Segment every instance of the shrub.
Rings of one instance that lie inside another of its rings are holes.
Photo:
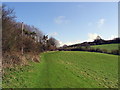
[[[120,55],[120,50],[112,50],[111,53],[115,55]]]

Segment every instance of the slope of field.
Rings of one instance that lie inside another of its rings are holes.
[[[115,50],[119,50],[118,49],[120,45],[120,44],[105,44],[101,45],[95,45],[90,47],[96,48],[105,49],[109,51]]]
[[[90,52],[74,51],[60,51],[56,52],[51,52],[43,53],[41,56],[41,62],[39,63],[32,63],[31,66],[27,66],[16,70],[12,69],[7,70],[8,74],[3,80],[3,87],[14,87],[21,88],[19,87],[38,88],[106,88],[117,88],[118,80],[118,56],[116,55],[111,55],[107,54]]]

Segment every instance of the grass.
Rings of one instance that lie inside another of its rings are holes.
[[[31,63],[31,65],[30,66],[20,67],[13,69],[6,69],[7,74],[6,75],[3,79],[3,87],[11,87],[18,88],[22,87],[27,88],[117,88],[118,80],[118,56],[116,55],[111,55],[107,54],[90,52],[76,51],[60,51],[56,52],[51,52],[43,53],[41,56],[41,62],[39,63]]]
[[[120,44],[105,44],[101,45],[95,45],[90,47],[96,48],[105,49],[109,51],[115,50],[119,50],[118,49],[120,45]]]

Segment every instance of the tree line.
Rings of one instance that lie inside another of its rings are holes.
[[[104,40],[100,38],[98,39],[96,39],[92,42],[84,42],[79,44],[69,45],[71,46],[64,45],[64,46],[59,48],[58,50],[61,51],[83,51],[94,52],[105,53],[109,54],[120,55],[120,49],[119,51],[120,47],[118,43],[120,42],[120,38],[118,37],[119,38],[115,38],[111,40]],[[116,44],[114,43],[118,44],[118,49],[116,50],[112,50],[110,51],[106,49],[94,48],[90,46],[97,45],[110,44]]]
[[[85,42],[78,44],[70,45],[66,47],[74,47],[87,46],[97,45],[108,44],[112,44],[119,43],[120,42],[120,38],[118,37],[119,38],[114,38],[111,40],[106,40],[99,38],[101,39],[95,39],[94,41],[90,42]]]
[[[59,44],[59,43],[54,37],[50,37],[47,35],[43,34],[43,32],[34,26],[31,26],[24,23],[24,24],[21,22],[17,22],[16,19],[17,18],[15,14],[14,9],[9,8],[5,5],[2,5],[2,19],[1,17],[2,21],[2,50],[3,58],[5,57],[8,58],[7,56],[11,57],[13,53],[17,52],[16,55],[17,53],[21,54],[23,48],[23,52],[24,54],[29,53],[31,53],[38,54],[42,52],[52,50],[56,50],[56,49]],[[3,59],[3,63],[6,63],[7,61]],[[16,56],[15,53],[14,56]],[[22,29],[23,27],[23,31]]]

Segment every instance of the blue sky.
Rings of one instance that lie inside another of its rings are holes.
[[[69,44],[79,43],[85,41],[91,41],[96,38],[97,35],[99,35],[104,39],[109,39],[118,36],[118,3],[116,2],[34,2],[36,3],[30,2],[8,2],[10,3],[5,3],[8,7],[13,8],[14,8],[17,17],[17,21],[23,22],[30,25],[35,25],[33,26],[37,27],[46,34],[47,34],[54,37],[58,40],[60,41],[61,45],[66,44],[71,45]]]

